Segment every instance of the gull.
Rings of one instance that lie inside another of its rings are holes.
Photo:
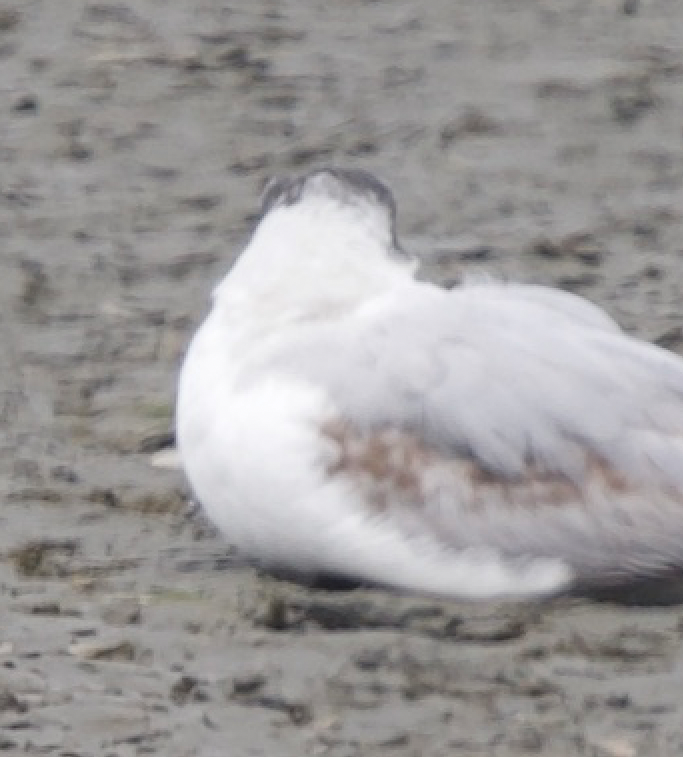
[[[177,407],[177,436],[180,458],[194,493],[210,519],[241,554],[276,574],[315,585],[338,581],[460,600],[527,599],[677,581],[683,566],[683,361],[674,354],[625,334],[603,310],[576,295],[550,288],[492,281],[468,282],[450,291],[416,279],[416,259],[404,251],[397,238],[395,204],[391,191],[371,174],[356,170],[329,168],[270,182],[264,193],[260,220],[244,251],[213,293],[211,310],[191,342],[180,374]]]

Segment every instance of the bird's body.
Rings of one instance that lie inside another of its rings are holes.
[[[429,594],[466,598],[543,596],[570,588],[607,589],[646,579],[669,579],[683,568],[683,360],[624,334],[602,310],[582,299],[557,290],[489,282],[445,290],[414,280],[414,263],[401,252],[395,239],[393,201],[385,187],[365,173],[328,170],[272,187],[265,195],[264,216],[245,252],[214,293],[213,308],[189,349],[180,379],[177,434],[181,457],[192,486],[210,518],[241,551],[273,569],[309,580],[321,575]]]

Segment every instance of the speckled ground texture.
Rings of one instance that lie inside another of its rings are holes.
[[[678,351],[683,344],[683,4],[669,0],[435,0],[268,1],[150,0],[111,2],[25,0],[0,4],[0,690],[0,753],[81,757],[268,755],[350,757],[439,755],[661,757],[683,753],[683,608],[646,609],[566,600],[540,605],[463,605],[394,597],[378,592],[324,594],[270,580],[237,562],[227,546],[188,504],[181,474],[160,467],[172,424],[174,385],[184,347],[207,307],[208,294],[246,240],[264,178],[330,163],[367,168],[385,178],[397,193],[401,239],[425,257],[425,277],[455,281],[464,268],[568,287],[605,306],[627,329]]]

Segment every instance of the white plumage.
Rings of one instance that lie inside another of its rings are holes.
[[[271,185],[265,193],[263,217],[245,251],[215,291],[212,310],[191,344],[180,378],[176,432],[183,466],[204,510],[233,545],[270,568],[310,581],[321,575],[457,598],[535,597],[572,589],[611,589],[646,580],[675,581],[683,564],[683,361],[668,352],[625,335],[603,311],[579,297],[553,289],[494,283],[467,284],[450,292],[414,280],[415,263],[401,251],[395,238],[393,201],[388,190],[368,173],[330,169]]]

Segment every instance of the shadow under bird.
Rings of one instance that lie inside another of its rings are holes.
[[[211,311],[193,339],[181,371],[177,411],[177,439],[184,470],[207,515],[243,554],[273,571],[311,584],[325,578],[459,599],[536,598],[571,591],[600,593],[636,586],[679,586],[683,561],[683,359],[623,333],[603,311],[582,298],[556,289],[494,282],[468,283],[449,291],[415,279],[416,261],[402,250],[396,237],[394,200],[389,190],[369,173],[331,168],[271,183],[265,191],[260,222],[236,264],[214,291]]]

